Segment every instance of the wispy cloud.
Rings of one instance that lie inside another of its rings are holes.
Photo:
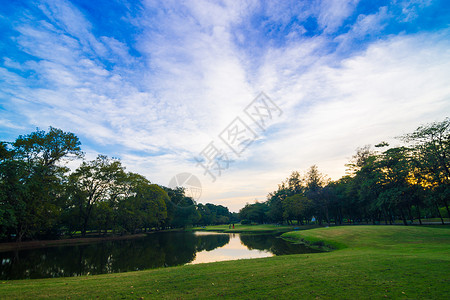
[[[2,26],[6,26],[0,70],[1,134],[10,139],[38,127],[55,126],[74,132],[80,137],[90,158],[98,152],[120,157],[129,170],[144,174],[153,182],[166,185],[172,176],[181,172],[192,172],[202,180],[204,191],[201,201],[212,201],[228,205],[235,211],[254,198],[261,199],[294,169],[304,170],[314,163],[335,179],[344,174],[344,165],[356,147],[385,140],[412,130],[419,124],[444,118],[449,110],[449,30],[444,18],[438,18],[432,26],[428,21],[430,13],[440,11],[441,2],[421,1],[393,1],[382,6],[358,1],[152,1],[112,3],[103,7],[60,0],[10,2],[11,9],[5,11]],[[219,141],[218,134],[237,116],[242,116],[244,107],[261,91],[266,92],[284,112],[275,125],[259,135],[259,140],[238,157],[214,184],[192,159],[211,141]]]
[[[320,27],[327,33],[333,33],[341,26],[345,19],[352,15],[359,1],[360,0],[348,0],[344,1],[338,0],[322,0],[320,4],[318,12],[318,23]]]

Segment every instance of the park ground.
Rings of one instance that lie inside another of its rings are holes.
[[[446,299],[450,293],[450,226],[339,226],[287,232],[282,237],[295,242],[309,243],[315,246],[334,250],[329,252],[310,254],[290,255],[259,259],[229,261],[105,275],[33,280],[5,281],[0,283],[0,299],[27,298],[71,298],[168,299],[230,298],[249,299],[273,298],[287,299]],[[236,225],[235,230],[245,231],[245,227],[240,228]],[[274,226],[274,231],[281,231]],[[263,232],[264,226],[258,228]]]

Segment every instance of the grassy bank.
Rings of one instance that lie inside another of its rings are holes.
[[[284,235],[292,239],[314,242],[320,240],[341,250],[315,254],[282,256],[270,258],[212,263],[116,274],[70,278],[12,281],[3,282],[0,286],[0,298],[98,298],[161,299],[228,298],[241,298],[245,299],[264,298],[345,299],[378,299],[382,298],[411,299],[445,299],[450,293],[450,279],[448,272],[450,265],[450,229],[446,228],[435,228],[392,226],[348,226],[342,227],[321,228],[290,233]]]

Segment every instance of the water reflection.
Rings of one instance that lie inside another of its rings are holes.
[[[153,233],[146,237],[128,240],[108,241],[85,245],[62,246],[0,253],[0,276],[1,280],[14,279],[77,276],[92,274],[112,273],[180,265],[191,263],[198,263],[247,258],[263,257],[287,254],[316,252],[299,245],[295,245],[270,235],[252,235],[176,232]]]
[[[249,235],[243,234],[239,236],[242,244],[246,246],[249,250],[254,250],[267,251],[275,255],[301,254],[306,253],[316,253],[321,251],[310,248],[302,244],[294,244],[286,241],[278,237],[271,235]]]
[[[217,248],[211,251],[201,251],[197,253],[195,259],[190,263],[192,264],[212,262],[221,261],[241,259],[256,258],[268,257],[274,255],[268,250],[264,249],[254,250],[246,246],[242,241],[242,237],[238,234],[221,234],[229,236],[229,242],[225,245]],[[202,233],[198,232],[197,234],[201,235]]]

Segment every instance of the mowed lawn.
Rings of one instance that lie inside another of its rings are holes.
[[[19,298],[66,298],[173,299],[223,298],[244,299],[263,299],[267,298],[288,299],[447,299],[450,294],[450,227],[435,228],[408,226],[345,226],[339,227],[321,228],[285,233],[291,239],[304,239],[314,242],[320,241],[339,249],[331,252],[312,254],[282,256],[269,258],[212,263],[116,274],[70,278],[12,281],[3,282],[0,286],[0,298],[8,299]]]

